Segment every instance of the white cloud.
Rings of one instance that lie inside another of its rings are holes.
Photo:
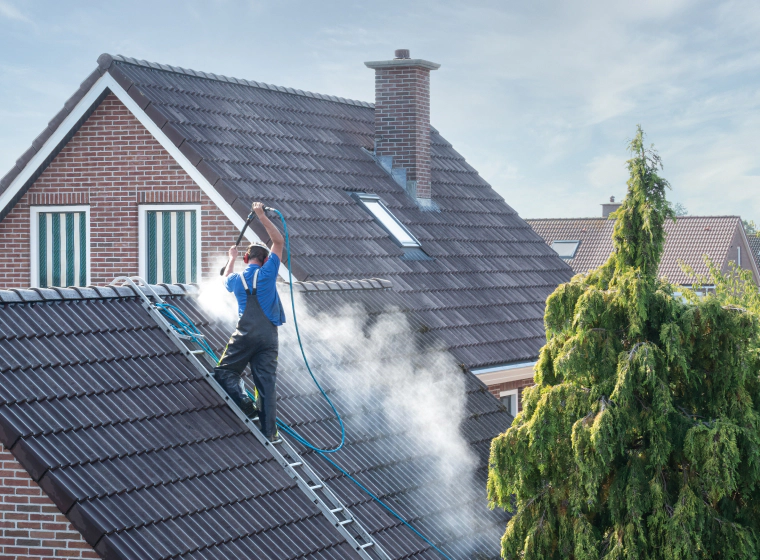
[[[104,50],[156,61],[358,99],[372,100],[374,82],[363,61],[391,56],[395,48],[410,48],[413,55],[443,64],[431,77],[433,124],[518,211],[529,216],[597,215],[598,203],[624,189],[626,174],[615,167],[627,158],[626,145],[639,122],[660,150],[666,166],[664,174],[673,184],[673,198],[686,204],[691,212],[760,213],[748,189],[757,189],[757,120],[760,116],[760,11],[755,0],[644,0],[634,3],[589,0],[573,3],[551,0],[517,3],[498,0],[445,1],[414,4],[398,0],[358,5],[350,0],[321,3],[299,0],[277,3],[247,1],[190,2],[193,12],[146,0],[121,0],[85,10],[55,1],[33,18],[37,33],[3,33],[13,19],[27,17],[15,7],[36,5],[0,0],[0,53],[15,65],[34,69],[34,74],[22,77],[0,70],[0,106],[12,114],[40,110],[46,117],[24,122],[20,118],[0,131],[0,145],[27,145],[94,66],[94,58]],[[0,151],[0,167],[8,168],[19,154]],[[148,5],[156,17],[147,20],[142,16]],[[161,23],[171,18],[175,23],[170,30]],[[53,85],[33,83],[36,75]]]
[[[31,23],[31,20],[25,16],[22,12],[9,2],[5,0],[0,0],[0,16],[13,20]]]

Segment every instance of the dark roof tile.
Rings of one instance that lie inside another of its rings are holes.
[[[0,433],[2,440],[83,535],[100,553],[145,558],[198,558],[254,554],[282,557],[346,558],[353,554],[331,526],[151,320],[127,288],[106,289],[104,299],[81,298],[75,290],[61,291],[62,299],[48,302],[0,304]],[[505,516],[479,507],[474,528],[464,528],[445,523],[444,519],[475,506],[461,493],[437,487],[430,477],[431,461],[408,434],[392,426],[375,394],[351,398],[333,384],[330,391],[349,425],[347,446],[333,457],[358,480],[383,498],[456,558],[469,558],[474,550],[496,556]],[[435,558],[437,553],[319,457],[308,452],[304,456],[394,558]],[[336,433],[335,421],[306,375],[293,348],[286,346],[280,354],[280,416],[317,442],[333,443]],[[386,310],[403,307],[403,301],[386,280],[342,280],[297,284],[308,306],[323,314],[352,304],[351,312],[364,321]],[[468,416],[462,427],[466,439],[477,442],[480,484],[485,484],[486,442],[502,430],[510,418],[472,375],[465,373]],[[156,290],[186,311],[218,350],[228,335],[224,326],[206,318],[194,299],[183,294],[193,290],[184,286],[155,286]],[[337,372],[329,351],[313,344],[308,346],[315,373],[327,383]]]

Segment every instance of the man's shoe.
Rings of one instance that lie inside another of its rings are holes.
[[[240,407],[244,414],[250,418],[254,418],[258,416],[258,410],[255,403],[244,391],[244,386],[240,375],[233,371],[215,367],[214,376],[216,380],[234,402]]]
[[[271,443],[278,443],[282,441],[279,435],[278,431],[277,430],[273,435],[268,438]]]
[[[258,409],[256,405],[252,399],[247,398],[242,401],[239,405],[241,410],[248,418],[253,419],[258,418]]]

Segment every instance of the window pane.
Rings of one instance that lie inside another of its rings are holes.
[[[167,210],[146,211],[146,230],[143,234],[147,246],[146,257],[146,270],[148,283],[184,283],[197,281],[196,267],[197,263],[196,248],[196,226],[197,212],[193,210]]]
[[[554,251],[561,257],[564,258],[569,259],[574,257],[580,242],[581,241],[554,241],[551,246]]]
[[[506,410],[510,415],[515,416],[516,412],[516,395],[512,394],[506,395],[501,397],[501,403],[505,406]]]
[[[38,231],[37,262],[39,273],[37,281],[40,287],[51,287],[84,286],[86,282],[87,261],[86,246],[86,219],[85,212],[41,212],[37,214],[38,222]]]
[[[377,199],[367,198],[361,198],[362,202],[373,215],[390,233],[400,243],[405,246],[420,246],[416,240]]]

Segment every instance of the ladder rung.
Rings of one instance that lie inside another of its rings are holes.
[[[313,491],[316,490],[323,488],[323,485],[319,484],[320,485],[310,486],[309,485],[309,489]]]
[[[191,350],[190,353],[193,354],[203,354],[206,352],[203,350]]]
[[[334,513],[332,514],[338,513],[344,510],[344,508],[342,507],[337,508],[329,511],[331,512],[329,513]]]
[[[373,542],[369,542],[359,546],[360,549],[365,549],[374,546],[375,543]]]
[[[341,522],[340,520],[339,525],[344,525],[349,524],[354,522],[354,520],[352,519],[347,519],[342,521]]]
[[[303,465],[303,463],[299,461],[300,462],[295,462],[287,465],[290,467],[293,468],[298,467]]]

